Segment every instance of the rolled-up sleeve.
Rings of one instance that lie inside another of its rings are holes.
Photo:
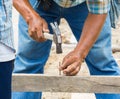
[[[110,4],[111,0],[86,0],[88,8],[90,13],[97,14],[101,14],[108,13],[110,9]]]

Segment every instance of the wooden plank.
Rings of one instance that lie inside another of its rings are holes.
[[[12,83],[13,87],[13,91],[19,91],[26,92],[24,91],[33,92],[37,92],[41,91],[46,92],[62,92],[83,93],[120,93],[120,76],[90,76],[86,77],[76,76],[51,76],[47,75],[33,74],[13,74],[13,81]]]

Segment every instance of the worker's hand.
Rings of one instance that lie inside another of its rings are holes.
[[[79,52],[74,50],[75,51],[70,52],[69,54],[64,57],[62,64],[59,69],[64,72],[62,73],[68,76],[73,76],[77,74],[80,70],[81,66],[81,64],[83,60]]]
[[[49,32],[47,22],[37,14],[33,14],[32,16],[33,17],[29,19],[27,23],[28,23],[28,30],[30,37],[39,42],[42,42],[46,40],[44,37],[43,33],[46,32],[48,33]]]

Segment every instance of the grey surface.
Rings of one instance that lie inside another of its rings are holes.
[[[13,91],[23,91],[36,92],[40,91],[49,92],[69,92],[76,93],[74,92],[85,93],[116,93],[120,93],[120,83],[117,82],[120,82],[120,78],[119,76],[115,77],[111,76],[88,76],[84,77],[78,76],[53,76],[43,75],[35,74],[37,75],[31,74],[14,74],[13,77],[13,84],[12,82],[13,87]]]

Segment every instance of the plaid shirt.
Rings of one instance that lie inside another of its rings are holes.
[[[12,21],[12,0],[0,0],[0,43],[3,43],[8,46],[12,48],[14,47],[13,44],[13,36]]]
[[[87,5],[88,8],[90,13],[99,14],[107,13],[110,9],[110,1],[112,0],[54,0],[57,4],[63,7],[72,7],[82,3],[86,1]]]

